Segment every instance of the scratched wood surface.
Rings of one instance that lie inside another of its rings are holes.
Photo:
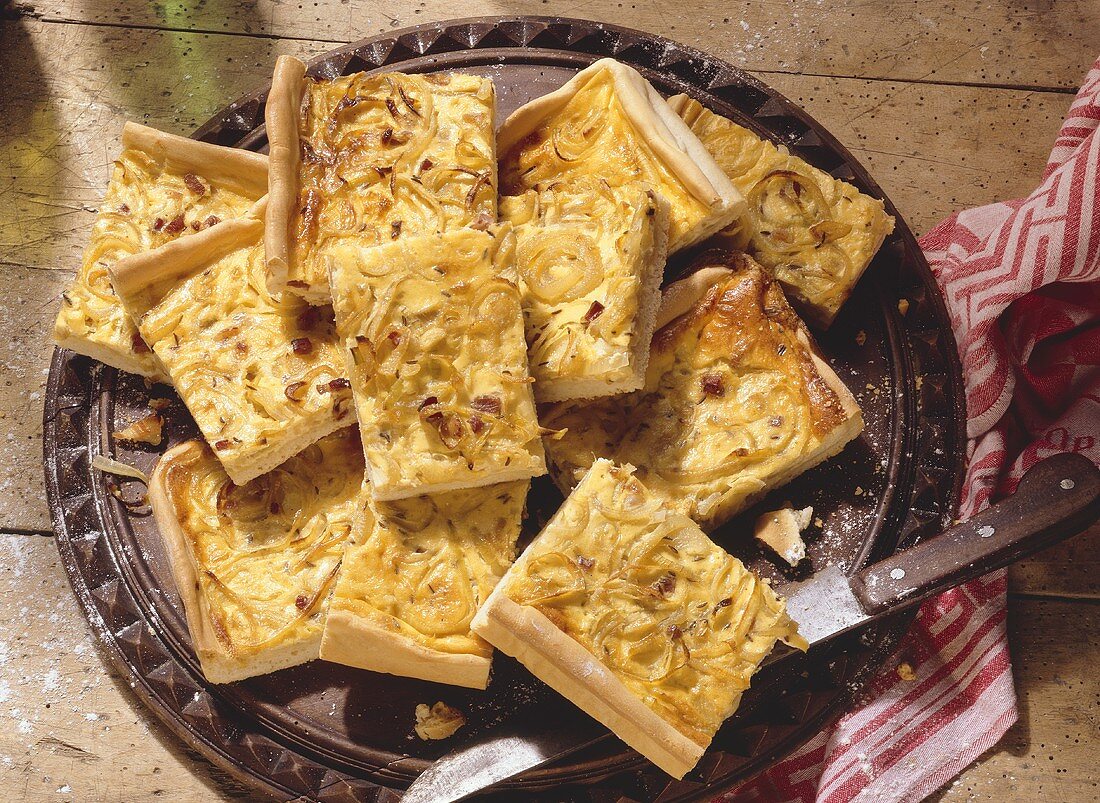
[[[956,209],[1023,194],[1032,189],[1076,85],[1094,58],[1100,1],[976,0],[935,6],[918,2],[736,2],[709,0],[671,5],[661,0],[616,3],[546,0],[393,3],[351,0],[145,3],[138,0],[16,0],[0,23],[0,71],[12,77],[0,94],[0,326],[0,433],[0,592],[16,615],[0,618],[0,784],[5,798],[120,801],[246,799],[250,796],[163,732],[101,660],[67,586],[51,540],[41,477],[41,403],[57,300],[76,264],[126,118],[186,134],[225,103],[265,79],[277,54],[315,55],[337,43],[425,21],[479,14],[560,14],[598,19],[646,29],[713,52],[753,72],[807,108],[863,160],[918,233]],[[1010,626],[1022,718],[1003,741],[934,798],[939,801],[1041,799],[1065,801],[1096,800],[1100,688],[1094,668],[1100,636],[1100,527],[1013,569]]]

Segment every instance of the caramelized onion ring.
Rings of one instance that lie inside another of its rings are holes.
[[[598,252],[592,240],[580,232],[555,231],[542,233],[538,236],[525,240],[518,250],[517,265],[530,293],[544,303],[565,303],[581,297],[595,289],[603,279],[603,271]]]
[[[566,162],[577,161],[595,144],[607,123],[606,110],[598,106],[592,106],[579,120],[566,122],[553,129],[551,136],[553,150],[559,159]]]
[[[812,227],[828,219],[829,211],[820,189],[811,178],[790,170],[778,170],[770,173],[758,182],[750,191],[747,198],[749,208],[757,216],[757,248],[779,254],[792,254],[818,244],[818,239],[811,231]]]

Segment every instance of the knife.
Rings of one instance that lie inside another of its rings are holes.
[[[849,577],[837,566],[829,566],[806,581],[781,588],[789,612],[812,647],[902,611],[938,593],[1005,566],[1085,530],[1100,517],[1100,470],[1081,454],[1058,454],[1040,461],[1023,476],[1015,493],[967,521],[917,545],[867,567]],[[451,803],[483,791],[521,773],[611,738],[611,734],[593,720],[581,727],[533,727],[518,717],[495,731],[492,738],[439,759],[416,779],[402,799],[403,803]],[[780,660],[794,652],[789,650],[771,660]]]

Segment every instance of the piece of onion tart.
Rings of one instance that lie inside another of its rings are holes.
[[[804,649],[805,644],[774,591],[708,538],[689,518],[669,510],[663,498],[647,490],[630,469],[602,460],[595,462],[549,523],[515,563],[474,619],[473,630],[504,652],[515,657],[533,673],[671,775],[680,778],[697,763],[723,721],[735,711],[751,677],[778,640]]]

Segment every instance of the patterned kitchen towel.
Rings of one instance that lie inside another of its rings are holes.
[[[1074,451],[1100,462],[1100,204],[1100,61],[1096,61],[1062,125],[1040,186],[1027,198],[955,213],[920,240],[946,300],[965,375],[970,461],[961,502],[961,518],[968,518],[1014,487],[1025,470],[1049,454]],[[1006,633],[1006,573],[1001,571],[932,599],[921,607],[902,654],[914,673],[890,665],[871,687],[871,700],[770,770],[722,799],[727,802],[916,803],[946,783],[1000,739],[1018,717]]]

